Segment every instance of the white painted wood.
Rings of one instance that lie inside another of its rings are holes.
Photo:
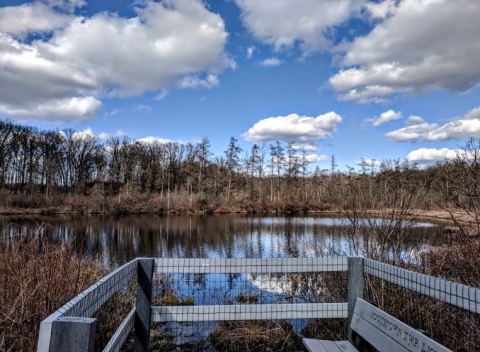
[[[121,348],[126,339],[133,328],[134,324],[135,312],[135,308],[132,308],[131,310],[123,320],[103,350],[103,352],[118,352]]]
[[[58,309],[62,316],[91,317],[104,303],[108,301],[113,294],[126,287],[129,281],[135,277],[137,273],[137,259],[134,259],[110,273],[78,295],[62,307]]]
[[[337,346],[339,347],[342,352],[358,352],[358,350],[348,341],[336,341]]]
[[[152,322],[181,322],[218,321],[251,320],[273,320],[296,319],[344,318],[346,318],[348,311],[347,303],[304,303],[300,304],[263,304],[241,305],[213,305],[191,306],[156,306],[152,307]]]
[[[346,341],[334,341],[322,340],[310,339],[304,338],[302,341],[304,345],[309,352],[359,352],[350,342]]]
[[[400,352],[449,352],[450,350],[399,320],[369,303],[359,298],[356,304],[354,314],[351,325],[352,329],[355,331],[374,347],[379,351]]]
[[[410,351],[397,343],[391,338],[385,334],[381,333],[366,321],[356,314],[354,314],[351,324],[352,329],[360,335],[364,339],[379,351],[400,352],[408,352]]]
[[[52,324],[63,317],[90,317],[114,294],[125,287],[128,282],[136,276],[137,270],[137,258],[118,268],[78,295],[41,322],[38,342],[37,347],[37,352],[45,352],[50,351],[52,334]]]
[[[365,259],[365,271],[369,274],[389,282],[411,290],[428,296],[443,302],[448,303],[475,313],[480,314],[480,288],[471,287],[466,285],[459,284],[451,281],[411,271],[391,265],[370,259]]]
[[[287,273],[320,272],[347,271],[347,257],[315,257],[313,258],[280,258],[258,259],[254,258],[250,259],[228,259],[178,258],[156,258],[154,273],[223,273],[227,274],[270,273]]]

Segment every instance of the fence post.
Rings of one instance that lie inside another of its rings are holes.
[[[348,301],[348,336],[349,340],[353,343],[352,329],[350,329],[350,325],[353,315],[355,305],[357,298],[363,298],[364,288],[364,259],[361,257],[348,257],[347,289]]]
[[[151,316],[152,288],[152,282],[154,259],[152,258],[138,258],[137,275],[136,313],[135,316],[135,352],[149,352],[149,347]]]
[[[51,335],[48,348],[48,352],[58,352],[62,351],[77,352],[94,352],[96,319],[92,318],[76,317],[61,317],[52,322],[51,329]]]

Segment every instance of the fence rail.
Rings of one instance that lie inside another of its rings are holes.
[[[149,333],[151,322],[204,322],[208,321],[310,319],[352,318],[354,305],[358,297],[363,297],[364,275],[369,275],[448,303],[475,313],[480,313],[480,289],[418,273],[369,259],[357,257],[321,257],[315,258],[228,259],[213,259],[137,258],[123,265],[77,296],[44,320],[41,324],[38,345],[38,352],[54,352],[67,350],[76,352],[93,350],[93,344],[91,340],[95,330],[95,320],[90,317],[116,293],[124,289],[129,281],[137,279],[137,293],[136,304],[124,318],[104,349],[105,352],[119,351],[131,331],[135,326],[135,351],[147,351],[149,343]],[[152,306],[152,281],[155,275],[172,274],[259,274],[314,273],[320,272],[347,272],[347,302],[321,303],[237,304],[225,305],[161,306]],[[71,341],[86,341],[82,344],[72,344]]]
[[[156,306],[152,307],[152,321],[157,322],[195,322],[218,321],[270,320],[305,319],[322,319],[347,318],[348,314],[347,303],[296,303],[294,304],[267,304],[245,305],[215,305],[193,306]]]
[[[433,298],[439,301],[444,302],[475,313],[480,314],[480,288],[476,288],[446,280],[408,270],[370,259],[365,259],[365,264],[364,269],[366,273],[378,278]]]

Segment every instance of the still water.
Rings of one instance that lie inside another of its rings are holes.
[[[131,216],[115,217],[86,216],[82,217],[0,217],[0,241],[5,242],[12,238],[18,238],[33,232],[42,238],[57,243],[73,242],[78,251],[93,257],[98,257],[107,265],[118,265],[138,256],[212,258],[248,258],[291,257],[332,255],[364,255],[366,250],[365,239],[352,236],[353,228],[347,219],[338,217],[267,217],[235,216],[174,216],[132,215]],[[424,222],[418,222],[406,235],[387,244],[387,249],[390,255],[410,260],[430,246],[441,243],[444,239],[441,225]],[[375,245],[381,235],[377,234],[368,240],[370,248]],[[374,221],[382,222],[382,218]]]

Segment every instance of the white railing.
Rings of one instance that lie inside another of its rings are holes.
[[[136,351],[147,351],[149,343],[149,333],[151,322],[189,322],[251,320],[320,319],[343,318],[351,319],[356,299],[363,296],[364,275],[367,274],[475,313],[480,313],[480,289],[418,273],[373,260],[356,257],[319,257],[315,258],[228,259],[213,259],[137,258],[120,267],[83,292],[41,322],[38,346],[38,352],[77,351],[93,351],[93,343],[95,335],[95,319],[91,318],[96,311],[116,293],[123,290],[132,279],[137,280],[136,304],[123,320],[103,351],[119,351],[134,326]],[[331,303],[300,303],[252,304],[173,306],[152,306],[152,281],[155,275],[170,274],[258,274],[314,273],[321,272],[347,272],[347,301]]]

